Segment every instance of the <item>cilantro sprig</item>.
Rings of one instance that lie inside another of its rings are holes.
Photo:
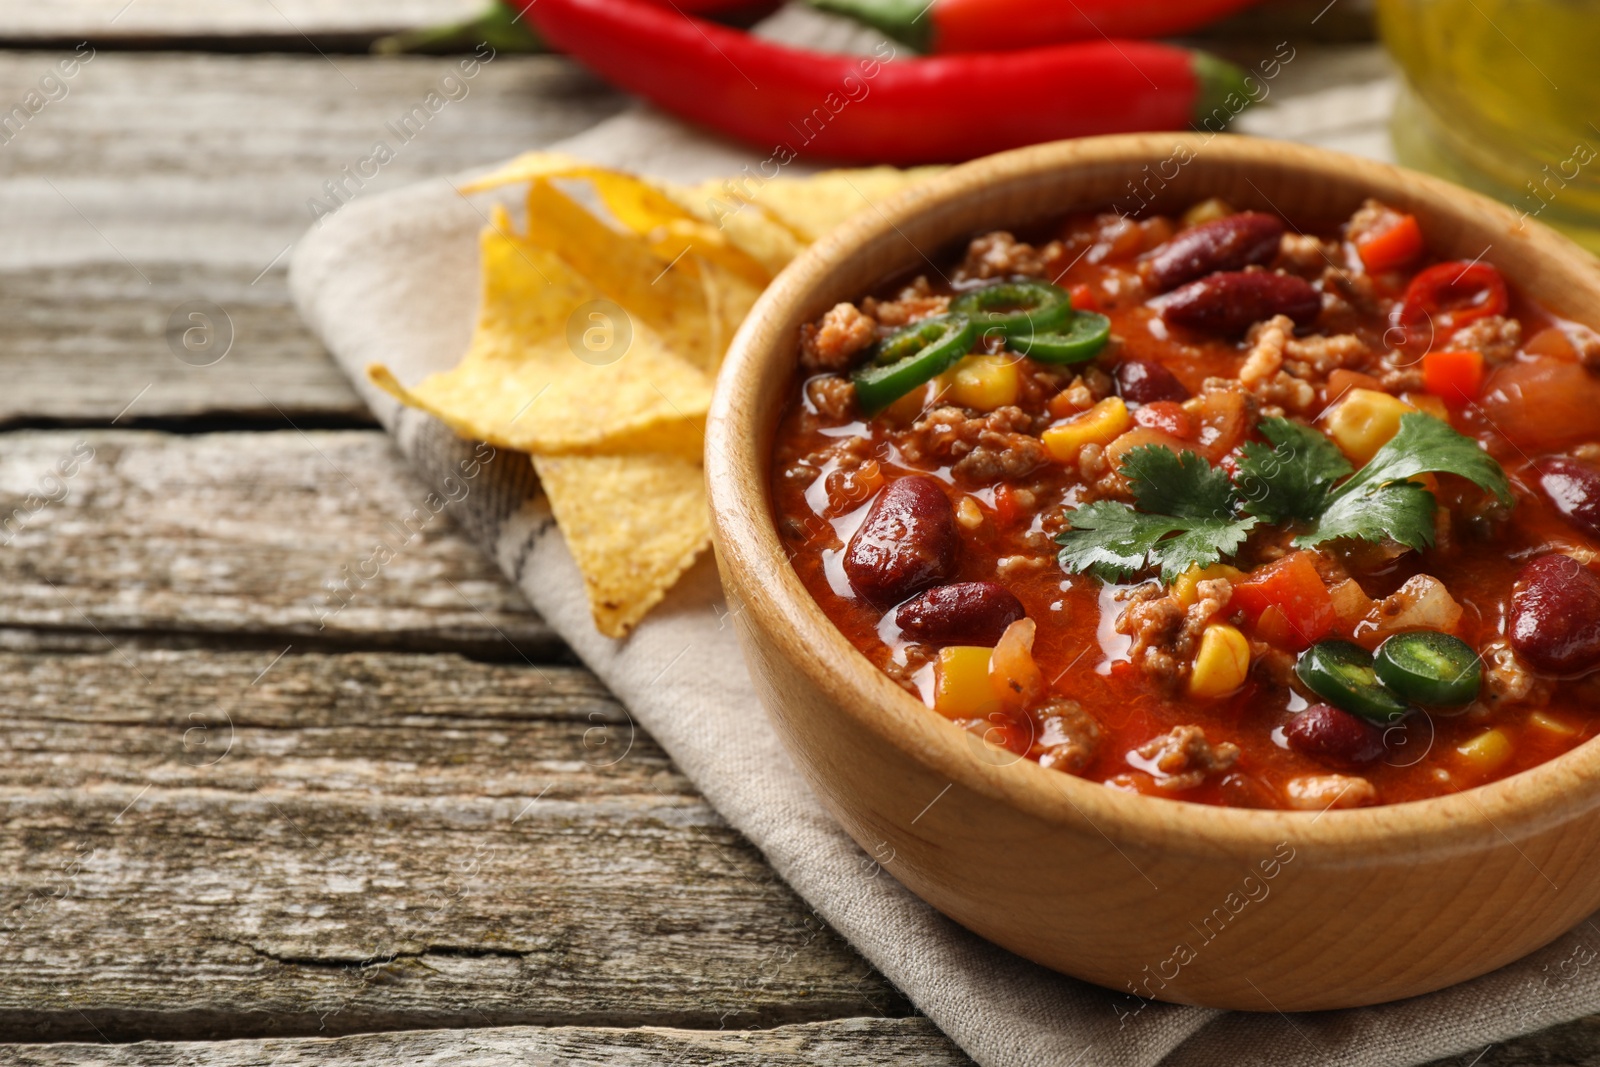
[[[1129,482],[1136,504],[1101,500],[1070,511],[1071,528],[1058,535],[1060,565],[1070,573],[1089,573],[1107,582],[1122,582],[1143,571],[1159,567],[1162,581],[1170,583],[1192,565],[1207,566],[1234,555],[1258,523],[1304,527],[1293,544],[1310,548],[1334,540],[1394,541],[1418,551],[1433,545],[1437,502],[1429,490],[1411,479],[1435,472],[1462,476],[1509,506],[1514,502],[1503,469],[1475,443],[1441,420],[1419,412],[1402,416],[1398,433],[1357,471],[1320,431],[1282,418],[1264,419],[1259,428],[1268,443],[1249,442],[1240,451],[1233,480],[1193,451],[1178,453],[1159,445],[1140,446],[1127,452],[1120,469]]]

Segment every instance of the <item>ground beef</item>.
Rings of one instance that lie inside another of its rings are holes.
[[[1321,277],[1323,297],[1323,313],[1320,321],[1323,325],[1353,327],[1365,317],[1384,314],[1383,300],[1378,296],[1375,284],[1369,275],[1352,273],[1342,268],[1330,265],[1325,268]]]
[[[1292,232],[1285,232],[1281,238],[1278,255],[1273,265],[1295,274],[1314,279],[1327,267],[1337,263],[1338,248],[1313,236]]]
[[[1411,366],[1409,367],[1391,367],[1380,372],[1376,376],[1383,390],[1391,393],[1416,392],[1422,391],[1424,386],[1424,376],[1420,367]]]
[[[841,424],[853,418],[856,413],[856,395],[853,383],[847,379],[836,375],[823,375],[811,379],[806,386],[806,395],[818,415],[835,424]]]
[[[1128,605],[1114,623],[1116,631],[1133,638],[1128,657],[1152,678],[1170,689],[1176,689],[1189,675],[1193,657],[1203,631],[1225,608],[1232,596],[1232,585],[1226,578],[1197,582],[1195,603],[1186,606],[1158,583],[1146,583],[1122,594]]]
[[[1066,264],[1065,248],[1060,241],[1052,241],[1040,248],[1018,241],[1008,231],[996,231],[976,238],[970,244],[965,258],[953,274],[956,281],[1002,278],[1018,275],[1054,278]]]
[[[1333,370],[1360,364],[1370,356],[1370,348],[1355,334],[1313,335],[1297,339],[1291,332],[1285,343],[1283,353],[1283,367],[1290,375],[1317,385],[1324,384],[1328,376]]]
[[[806,455],[793,466],[797,468],[810,470],[818,473],[827,468],[830,474],[836,471],[855,471],[872,457],[873,443],[869,437],[851,435],[832,439],[829,444]]]
[[[1491,363],[1505,362],[1514,356],[1522,341],[1521,325],[1517,320],[1498,315],[1485,317],[1455,331],[1451,337],[1447,347],[1451,349],[1467,349],[1479,351]]]
[[[876,321],[851,303],[839,303],[826,313],[818,323],[806,323],[801,329],[801,366],[808,371],[840,371],[848,369],[855,355],[872,343],[876,336]]]
[[[1161,776],[1156,779],[1157,787],[1174,793],[1199,786],[1209,774],[1231,768],[1241,754],[1238,746],[1230,742],[1210,743],[1202,727],[1194,725],[1180,725],[1140,746],[1137,751],[1140,756],[1153,762]]]
[[[1573,345],[1582,364],[1592,371],[1600,371],[1600,335],[1593,330],[1580,324],[1569,324],[1566,331],[1569,340]]]
[[[868,296],[862,303],[862,310],[883,326],[897,328],[913,322],[945,313],[948,309],[950,296],[934,294],[926,277],[920,275],[910,284],[901,289],[894,300],[881,301]]]
[[[1330,808],[1351,808],[1369,805],[1377,802],[1377,791],[1370,781],[1361,777],[1336,774],[1322,774],[1297,777],[1289,780],[1285,788],[1286,798],[1290,807],[1301,810],[1326,810]]]
[[[1484,647],[1480,652],[1485,668],[1482,700],[1493,710],[1530,702],[1544,703],[1549,693],[1549,683],[1539,679],[1518,660],[1509,642],[1504,638],[1496,638]]]
[[[1367,198],[1343,226],[1343,234],[1347,240],[1356,240],[1375,231],[1381,226],[1388,226],[1399,214],[1392,208],[1373,198]]]
[[[1001,481],[1014,481],[1024,478],[1045,463],[1048,457],[1042,442],[1031,434],[1032,418],[1018,407],[1005,406],[983,415],[970,415],[961,408],[942,406],[931,410],[914,425],[901,444],[902,453],[914,463],[929,458],[954,461],[952,470],[957,478],[974,485],[988,485]]]
[[[1080,775],[1092,760],[1103,738],[1099,722],[1075,701],[1052,698],[1033,711],[1040,724],[1040,730],[1035,743],[1044,749],[1039,758],[1040,766]]]

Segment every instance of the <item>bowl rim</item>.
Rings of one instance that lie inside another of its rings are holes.
[[[1515,775],[1444,796],[1356,809],[1305,811],[1228,807],[1136,794],[1042,767],[1025,757],[1002,763],[976,757],[964,731],[939,716],[873,665],[823,613],[786,560],[771,510],[769,437],[755,421],[754,386],[764,360],[789,358],[795,344],[767,324],[787,317],[836,266],[866,244],[899,231],[899,225],[939,205],[981,197],[999,182],[1021,182],[1078,167],[1158,162],[1185,144],[1195,153],[1187,166],[1272,169],[1309,174],[1376,195],[1399,188],[1457,214],[1481,216],[1489,229],[1503,230],[1600,295],[1600,261],[1535,220],[1531,226],[1505,205],[1434,178],[1382,163],[1316,147],[1230,135],[1136,134],[1053,142],[984,157],[933,176],[854,216],[799,255],[762,294],[733,339],[717,380],[708,420],[705,465],[714,539],[724,579],[763,593],[742,603],[743,623],[810,655],[791,655],[794,666],[869,733],[952,782],[1049,824],[1097,832],[1111,842],[1186,854],[1231,853],[1245,859],[1286,840],[1334,859],[1394,855],[1480,849],[1497,838],[1509,843],[1600,807],[1600,737]]]

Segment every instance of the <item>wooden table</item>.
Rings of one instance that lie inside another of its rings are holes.
[[[699,1063],[958,1064],[970,1062],[775,876],[464,538],[443,523],[427,529],[323,629],[315,607],[423,492],[288,302],[286,248],[313,221],[307,205],[452,68],[452,60],[361,55],[375,34],[473,9],[471,0],[198,3],[2,0],[0,106],[51,95],[0,147],[0,665],[0,1062],[22,1064]],[[356,195],[482,164],[573,134],[625,102],[560,58],[500,56]],[[1479,1064],[1600,1062],[1592,1019],[1488,1052]],[[198,301],[222,310],[217,333],[183,335]],[[45,80],[83,39],[96,48],[70,79]]]

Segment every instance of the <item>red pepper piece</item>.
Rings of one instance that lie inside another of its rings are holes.
[[[1442,331],[1452,330],[1486,317],[1503,314],[1509,303],[1507,288],[1498,270],[1484,262],[1450,261],[1433,265],[1419,272],[1408,285],[1401,307],[1401,322],[1408,326],[1433,325],[1435,337]]]
[[[1290,650],[1302,650],[1331,632],[1337,616],[1331,596],[1315,566],[1315,553],[1302,551],[1289,554],[1276,562],[1253,572],[1243,580],[1234,584],[1232,605],[1243,610],[1262,638]]]
[[[1422,359],[1425,391],[1453,404],[1465,404],[1476,398],[1481,389],[1485,374],[1483,353],[1473,350],[1430,351]]]
[[[1355,247],[1368,273],[1376,273],[1393,269],[1405,265],[1422,252],[1424,242],[1420,226],[1414,216],[1408,214],[1399,217],[1393,224],[1357,241]]]
[[[1042,141],[1115,132],[1184,129],[1216,112],[1230,116],[1248,97],[1240,69],[1202,53],[1150,43],[1100,40],[1006,53],[880,61],[885,58],[826,54],[790,48],[640,0],[515,0],[548,41],[616,85],[646,97],[666,109],[772,151],[761,171],[776,170],[797,157],[904,164],[957,161]]]
[[[855,17],[925,52],[948,53],[1003,51],[1081,40],[1099,40],[1108,37],[1162,37],[1183,34],[1252,5],[1259,0],[1015,0],[936,0],[930,5],[892,0],[812,0],[815,6]]]

